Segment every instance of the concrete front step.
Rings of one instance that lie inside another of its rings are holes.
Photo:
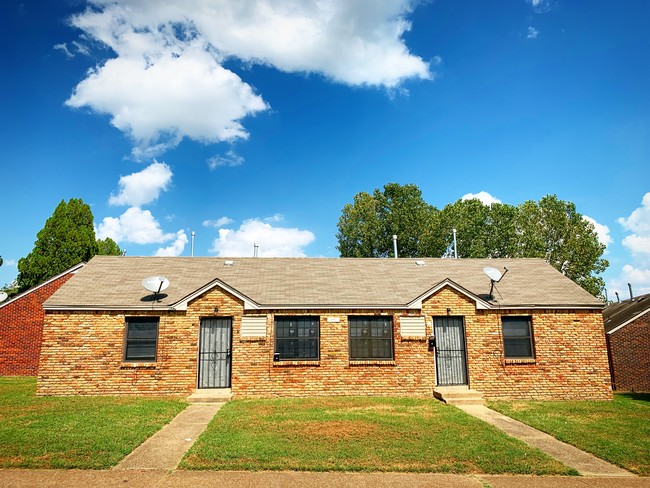
[[[472,390],[467,386],[463,385],[461,386],[441,386],[434,388],[433,393],[434,397],[448,404],[455,405],[484,405],[485,403],[482,393],[476,390]]]
[[[194,393],[187,398],[188,403],[225,403],[232,399],[232,392],[230,388],[216,388],[214,389],[204,388],[202,389],[196,389]]]

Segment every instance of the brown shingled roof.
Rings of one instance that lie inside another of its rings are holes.
[[[540,259],[417,259],[425,265],[416,266],[416,259],[324,258],[233,258],[211,257],[130,257],[96,256],[44,304],[46,309],[82,308],[87,309],[106,309],[167,308],[178,305],[200,292],[218,284],[259,308],[282,308],[373,307],[402,308],[447,279],[481,300],[487,301],[491,283],[481,270],[487,266],[510,269],[494,291],[495,300],[488,301],[490,307],[577,307],[602,308],[601,302]],[[145,277],[164,275],[171,283],[156,303],[140,283]],[[225,261],[232,261],[232,265],[226,266]]]
[[[639,316],[650,310],[650,294],[646,294],[634,298],[610,305],[603,310],[603,316],[605,331],[609,333],[620,326],[625,324],[633,320]]]

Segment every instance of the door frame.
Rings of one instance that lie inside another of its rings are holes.
[[[233,317],[215,316],[206,316],[204,317],[200,317],[199,322],[197,345],[197,365],[196,388],[199,389],[224,388],[231,388],[232,382],[232,355],[233,333],[233,324],[234,320]],[[225,320],[229,321],[230,334],[229,335],[229,343],[227,349],[227,360],[229,363],[229,369],[227,377],[227,386],[211,387],[202,387],[201,382],[202,374],[201,376],[202,333],[203,323],[208,320]]]
[[[465,321],[465,316],[456,316],[442,315],[440,316],[432,316],[432,331],[435,337],[434,358],[434,362],[436,378],[436,386],[469,386],[469,370],[467,348],[466,330]],[[463,348],[462,353],[462,365],[465,381],[464,383],[456,383],[442,384],[440,383],[439,374],[440,371],[438,359],[439,357],[438,338],[436,335],[436,319],[460,319],[460,323],[462,328],[462,344]]]

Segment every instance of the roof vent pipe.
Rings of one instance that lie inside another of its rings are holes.
[[[629,292],[630,296],[630,300],[633,300],[634,298],[631,285],[632,284],[628,283]]]
[[[254,243],[254,252],[253,257],[258,257],[258,251],[259,247],[258,244]]]
[[[618,292],[615,292],[616,297],[617,301],[617,303],[620,303],[620,299],[619,294]]]
[[[193,230],[191,233],[191,255],[193,258],[194,254],[194,249],[195,233]]]
[[[397,250],[397,235],[392,235],[393,239],[394,257],[396,258],[398,257]]]
[[[458,258],[457,253],[457,245],[456,234],[456,230],[454,227],[453,232],[453,243],[454,255],[454,259],[456,259]]]

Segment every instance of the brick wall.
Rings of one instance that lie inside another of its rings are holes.
[[[44,319],[45,314],[41,305],[74,274],[69,273],[20,297],[0,308],[0,375],[9,375],[28,376],[37,375]]]
[[[95,394],[114,395],[127,394],[150,395],[166,394],[177,395],[188,395],[196,388],[199,323],[201,318],[214,316],[215,306],[219,311],[219,316],[233,317],[233,332],[238,334],[243,305],[229,294],[214,290],[203,295],[193,302],[187,311],[151,312],[110,311],[104,312],[48,312],[46,316],[37,386],[37,395],[91,395]],[[123,362],[125,323],[126,317],[151,315],[160,316],[156,363]]]
[[[617,391],[650,392],[650,312],[609,335],[609,343],[615,388]]]
[[[470,387],[482,392],[486,398],[535,399],[612,399],[604,332],[601,312],[580,310],[520,310],[514,311],[476,310],[474,302],[447,286],[423,305],[423,312],[427,317],[447,314],[447,307],[451,316],[465,316],[468,372]],[[509,360],[504,358],[501,330],[501,317],[507,315],[531,316],[533,331],[535,358],[531,360]]]
[[[233,393],[242,395],[267,397],[278,396],[357,395],[390,396],[431,396],[435,381],[432,364],[432,354],[427,351],[425,339],[402,339],[400,332],[400,315],[414,311],[360,310],[309,310],[271,311],[267,314],[267,336],[263,339],[244,339],[233,345]],[[294,315],[298,316],[315,315],[320,317],[320,359],[312,361],[273,361],[274,343],[274,313],[283,316]],[[348,319],[350,315],[386,316],[393,317],[394,349],[394,361],[350,361],[348,351]]]
[[[233,317],[232,372],[232,390],[235,395],[257,397],[335,395],[418,396],[430,397],[435,386],[434,354],[428,350],[426,338],[401,338],[400,317],[420,311],[408,310],[269,310],[249,312],[253,315],[266,315],[267,333],[265,337],[241,337],[240,331],[243,306],[239,300],[218,289],[213,289],[192,302],[186,311],[160,313],[158,360],[151,364],[129,364],[122,361],[125,317],[137,315],[123,312],[81,313],[47,313],[37,393],[60,395],[83,394],[189,394],[196,387],[199,325],[201,317],[212,317],[217,306],[219,317]],[[537,356],[534,364],[505,364],[501,357],[500,315],[492,311],[477,311],[474,303],[450,288],[445,288],[424,303],[422,311],[426,318],[426,336],[432,335],[432,315],[460,315],[465,316],[470,382],[472,387],[484,391],[487,397],[542,398],[611,398],[606,352],[600,312],[532,312]],[[279,315],[316,315],[320,317],[320,359],[311,361],[273,361],[275,312]],[[383,315],[393,317],[394,361],[350,361],[348,350],[348,317],[352,315]]]

